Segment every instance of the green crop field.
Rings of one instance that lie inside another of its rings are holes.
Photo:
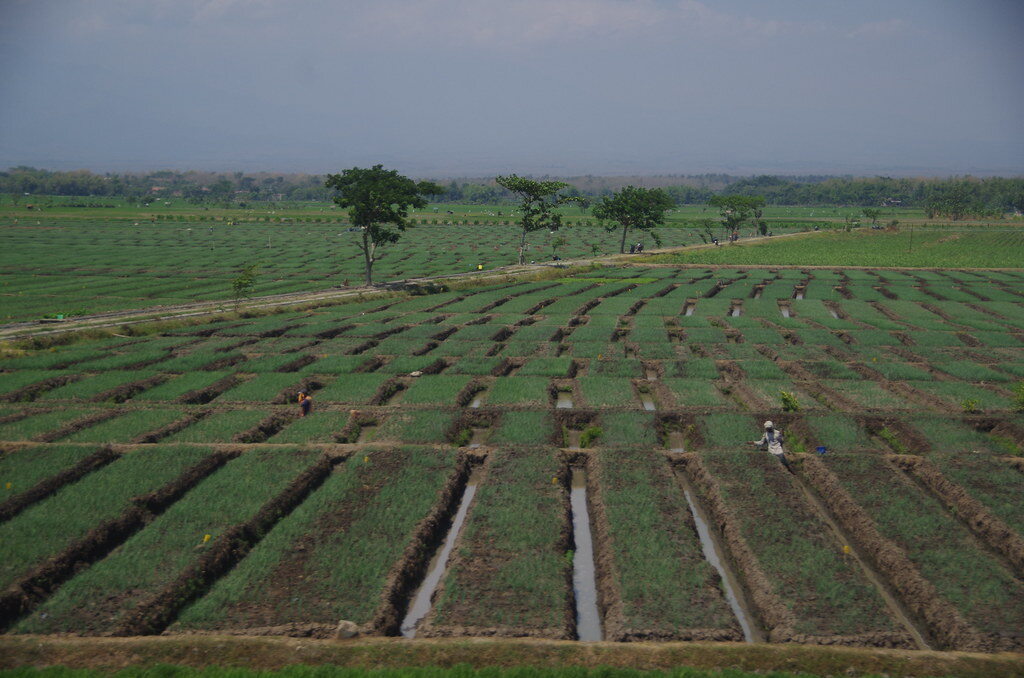
[[[344,619],[367,635],[397,635],[424,579],[436,572],[436,587],[414,629],[423,637],[502,636],[574,640],[583,626],[577,604],[594,599],[600,634],[609,641],[712,640],[997,652],[1024,650],[1024,385],[1024,239],[1009,230],[918,230],[910,257],[909,231],[812,234],[657,258],[656,265],[630,260],[540,280],[515,278],[416,295],[397,293],[300,309],[270,309],[81,335],[71,340],[7,342],[0,354],[0,535],[4,549],[0,624],[10,639],[29,634],[131,635],[208,633],[327,638]],[[359,272],[343,226],[308,218],[294,223],[158,220],[141,224],[54,221],[8,229],[3,268],[10,318],[34,318],[89,298],[90,311],[225,297],[234,266],[265,260],[265,292],[327,288]],[[514,228],[492,224],[417,225],[381,264],[380,278],[443,274],[511,263]],[[573,471],[584,473],[591,541],[576,530],[570,497]],[[768,418],[784,432],[788,466],[752,446]],[[590,243],[609,243],[603,229],[573,225],[564,256],[589,254]],[[26,261],[53,246],[71,248],[80,259],[44,272]],[[693,231],[668,227],[666,241],[692,243]],[[296,399],[299,390],[312,394],[312,410],[302,417]]]
[[[834,231],[811,237],[747,243],[739,242],[712,249],[644,257],[650,262],[669,263],[741,265],[763,265],[769,263],[777,265],[814,266],[822,265],[839,266],[941,268],[974,267],[1019,267],[1024,257],[1024,230],[1019,227],[985,228],[903,228],[897,233],[861,229],[851,233]]]
[[[316,291],[362,284],[363,257],[354,245],[358,235],[334,204],[303,203],[271,210],[230,210],[192,207],[179,200],[158,201],[148,208],[124,205],[85,210],[61,206],[63,200],[54,198],[31,213],[0,203],[0,297],[4,300],[1,318],[12,321],[60,315],[64,317],[201,301],[231,301],[233,281],[245,265],[259,266],[251,294],[260,296]],[[376,282],[489,270],[517,263],[518,231],[514,210],[505,205],[436,205],[411,214],[412,226],[397,244],[388,247],[373,271]],[[856,238],[836,236],[841,243],[825,247],[832,263],[866,265],[1014,266],[1021,243],[1005,228],[989,233],[990,226],[948,232],[931,228],[917,229],[918,251],[904,261],[896,259],[893,250],[903,251],[906,232],[874,254],[862,253]],[[565,226],[559,234],[543,231],[529,235],[526,260],[539,263],[618,253],[617,232],[607,232],[590,214],[576,206],[561,207]],[[683,206],[669,211],[664,227],[635,236],[650,248],[702,245],[717,237],[724,243],[728,234],[704,224],[715,213],[705,206]],[[860,213],[859,208],[768,207],[763,217],[774,236],[817,228],[832,231]],[[823,253],[823,246],[791,243],[782,259],[772,245],[767,252],[746,253],[747,245],[684,256],[685,262],[810,264]],[[919,221],[923,215],[917,210],[890,208],[884,216]],[[56,249],[74,254],[56,262],[49,254]],[[746,240],[755,234],[749,227],[741,234]]]

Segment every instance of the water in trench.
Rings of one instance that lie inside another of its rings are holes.
[[[787,306],[780,306],[780,312],[782,316],[786,318],[790,318],[791,316],[791,311],[789,307]]]
[[[798,300],[803,300],[804,298],[804,292],[801,288],[801,290],[796,290],[794,298]]]
[[[730,317],[739,317],[742,312],[742,308],[739,306],[733,306],[730,311]]]
[[[555,405],[556,409],[573,409],[573,402],[571,393],[563,391],[558,391],[556,397],[556,401]]]
[[[654,369],[648,368],[645,372],[646,379],[649,381],[656,381],[658,378],[658,372]]]
[[[656,411],[656,405],[654,401],[650,395],[646,393],[639,393],[638,395],[643,407],[647,411]]]
[[[682,432],[673,430],[668,432],[667,440],[668,446],[670,452],[681,453],[685,452],[685,439]]]
[[[582,431],[570,429],[566,431],[566,444],[569,449],[580,449],[580,443]]]
[[[573,579],[574,595],[576,603],[576,628],[578,641],[598,641],[603,639],[600,614],[597,603],[596,574],[586,490],[586,478],[584,470],[573,468],[572,473],[570,499],[574,538]]]
[[[464,524],[470,505],[478,487],[480,478],[480,469],[473,470],[469,477],[462,497],[442,547],[430,561],[426,576],[414,595],[407,613],[400,626],[400,632],[403,637],[411,638],[415,637],[417,625],[431,609],[433,595],[444,576],[449,558],[457,538]]]
[[[754,289],[754,293],[753,298],[756,299],[760,299],[762,295],[763,289],[763,287],[755,287]]]
[[[705,559],[713,566],[720,576],[723,592],[727,602],[739,622],[746,643],[765,642],[766,636],[759,624],[750,612],[749,606],[742,597],[742,590],[736,578],[723,562],[721,546],[709,528],[706,515],[694,499],[694,492],[687,478],[679,472],[675,474],[682,487],[694,521]]]
[[[692,316],[694,313],[695,308],[695,304],[687,304],[684,311],[684,315],[687,316]]]
[[[480,408],[482,404],[482,395],[475,395],[471,401],[469,405],[470,408]]]
[[[837,311],[833,309],[829,309],[831,316],[836,319],[840,319],[840,316]]]
[[[472,428],[472,434],[471,439],[468,445],[469,448],[477,448],[481,447],[488,437],[489,429],[483,428]]]

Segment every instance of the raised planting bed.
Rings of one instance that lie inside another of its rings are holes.
[[[197,371],[170,377],[162,383],[145,390],[134,396],[133,400],[137,402],[173,401],[208,388],[228,377],[233,373],[225,371]]]
[[[304,373],[327,374],[348,374],[363,371],[371,359],[364,355],[326,355],[300,369]],[[322,347],[316,347],[315,351],[319,352]]]
[[[49,391],[80,378],[80,374],[74,371],[40,370],[25,369],[17,371],[3,373],[3,378],[0,384],[0,398],[6,401],[17,402],[34,400]]]
[[[94,400],[103,395],[136,382],[143,382],[148,378],[153,378],[155,373],[149,371],[109,371],[91,376],[87,376],[41,394],[36,400],[43,402],[51,400]],[[116,400],[116,393],[110,393],[111,400]],[[139,391],[145,389],[140,386]]]
[[[682,407],[716,407],[728,405],[729,401],[713,383],[703,379],[691,379],[667,378],[662,381],[673,397],[677,406]]]
[[[6,519],[64,486],[116,459],[116,455],[109,450],[95,446],[67,445],[35,445],[5,450],[0,459],[0,486],[4,490],[0,504],[0,519]]]
[[[864,380],[859,381],[845,380],[822,380],[823,385],[839,393],[846,399],[865,409],[911,409],[916,406],[905,398],[892,392],[875,382]]]
[[[771,380],[749,379],[742,383],[754,394],[762,399],[770,409],[783,409],[784,403],[782,393],[786,392],[795,398],[800,410],[820,410],[825,409],[823,405],[813,398],[808,391],[804,390],[801,386],[790,380]]]
[[[402,446],[355,454],[288,516],[281,520],[235,569],[215,584],[208,594],[184,610],[171,631],[215,630],[221,632],[265,632],[275,628],[277,633],[329,637],[340,619],[353,621],[367,631],[388,631],[384,626],[396,624],[395,606],[406,592],[410,571],[421,569],[433,543],[429,543],[444,511],[459,480],[454,452]]]
[[[402,395],[402,403],[409,404],[455,405],[459,394],[473,378],[468,375],[444,375],[426,375],[415,378]]]
[[[216,399],[218,403],[225,402],[256,402],[261,403],[284,402],[294,402],[298,392],[303,386],[303,376],[293,373],[263,373],[256,376],[224,392]],[[331,377],[325,377],[323,381],[328,382]]]
[[[599,416],[598,424],[601,434],[597,437],[595,445],[601,447],[642,447],[649,450],[659,444],[654,423],[655,416],[654,412],[644,411],[640,412],[604,412]]]
[[[158,430],[186,416],[184,410],[162,409],[144,409],[129,411],[65,436],[60,440],[70,442],[109,443],[129,443],[144,435]]]
[[[738,415],[734,413],[717,413],[705,416],[699,419],[702,439],[708,447],[727,450],[747,449],[750,456],[755,454],[754,449],[747,446],[748,441],[759,439],[763,432],[761,419],[748,415]],[[781,431],[786,434],[785,427],[780,426]]]
[[[365,374],[356,374],[342,375],[319,391],[314,394],[315,402],[340,403],[354,405],[368,404],[390,377],[385,374],[367,373]]]
[[[703,452],[689,458],[684,468],[702,494],[727,542],[728,549],[758,614],[773,641],[886,646],[909,646],[910,638],[886,607],[885,601],[853,559],[844,554],[843,545],[805,497],[797,482],[772,455],[735,452]]]
[[[47,633],[60,632],[135,634],[159,631],[167,617],[209,582],[202,580],[249,543],[247,531],[238,527],[253,520],[259,509],[283,491],[315,460],[315,452],[276,449],[246,452],[213,473],[113,553],[67,582],[57,593],[14,627],[15,632]],[[260,537],[259,525],[253,524],[249,531]],[[275,508],[278,517],[283,508]]]
[[[374,441],[391,441],[422,444],[433,443],[441,443],[445,441],[447,431],[455,416],[454,412],[450,410],[408,410],[392,413],[385,418],[374,436]]]
[[[986,388],[969,383],[957,381],[942,382],[936,381],[907,382],[915,388],[938,397],[954,411],[966,411],[965,401],[973,401],[975,409],[990,411],[1007,410],[1012,408],[1012,401],[1009,395],[1002,395]]]
[[[941,504],[903,474],[877,458],[845,455],[829,459],[827,465],[842,487],[862,507],[883,537],[902,550],[913,565],[935,590],[975,632],[951,642],[962,649],[997,650],[1019,650],[1024,647],[1024,585],[1000,559],[989,553],[964,525],[951,516]]]
[[[163,440],[170,442],[209,443],[216,442],[231,442],[236,436],[252,429],[267,417],[267,412],[260,410],[230,410],[214,412]]]
[[[589,467],[589,500],[597,541],[599,588],[604,604],[605,639],[613,640],[742,640],[739,626],[720,589],[717,573],[704,558],[694,522],[682,492],[669,473],[666,460],[645,450],[602,450],[597,453]]]
[[[1024,508],[1019,499],[1024,495],[1024,476],[1004,460],[977,455],[964,456],[944,454],[927,458],[900,456],[892,458],[896,465],[916,478],[921,485],[959,517],[975,535],[1003,557],[1016,573],[1024,572]]]
[[[571,603],[571,560],[565,556],[571,546],[566,489],[567,469],[552,450],[499,450],[491,454],[486,465],[483,479],[460,537],[447,575],[436,595],[434,608],[421,625],[421,635],[489,635],[573,638],[574,614]]]
[[[507,404],[541,406],[546,406],[550,399],[549,388],[550,382],[547,378],[539,377],[528,377],[510,376],[497,379],[489,390],[483,396],[486,405],[502,405]]]
[[[143,526],[163,506],[158,495],[146,496],[173,481],[178,481],[165,494],[180,494],[216,468],[216,464],[201,464],[211,452],[200,448],[178,448],[161,446],[138,451],[113,460],[71,484],[57,488],[7,522],[0,524],[0,539],[6,545],[0,565],[0,615],[0,625],[7,626],[22,612],[80,568],[96,560]]]
[[[666,372],[666,377],[672,377],[688,379],[715,379],[719,377],[719,373],[714,360],[710,358],[697,358],[670,363]]]
[[[550,412],[546,411],[506,411],[501,413],[498,423],[489,439],[489,444],[500,445],[540,445],[548,443],[551,439],[554,425]]]
[[[53,410],[29,410],[24,412],[27,416],[11,420],[6,423],[0,425],[0,440],[9,441],[19,441],[30,440],[41,435],[58,431],[77,419],[82,419],[101,411],[101,408],[61,407]]]
[[[965,422],[949,417],[937,416],[917,416],[907,420],[937,455],[952,454],[965,456],[970,455],[1000,455],[1015,452],[1005,444],[1008,440],[1000,439],[998,435],[986,434]]]
[[[517,372],[517,376],[534,376],[560,378],[571,376],[570,372],[573,368],[573,363],[571,358],[567,356],[561,357],[543,357],[528,359],[524,364]]]
[[[331,411],[325,412],[320,411],[314,406],[313,412],[305,417],[298,418],[285,425],[283,429],[269,437],[265,442],[276,444],[287,443],[326,442],[337,442],[337,437],[345,427],[349,414]]]
[[[809,433],[807,442],[812,452],[819,446],[825,446],[827,453],[861,451],[870,451],[878,446],[869,438],[866,430],[851,416],[846,414],[811,414],[804,417]]]
[[[577,379],[578,387],[586,405],[590,407],[626,407],[640,409],[641,403],[634,392],[629,378],[614,377],[586,376]]]

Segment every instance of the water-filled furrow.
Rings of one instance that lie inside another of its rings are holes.
[[[573,403],[572,394],[564,391],[557,392],[555,404],[556,409],[572,409],[574,404]]]
[[[411,638],[415,637],[417,626],[431,609],[433,595],[444,576],[452,550],[465,521],[480,480],[480,469],[474,469],[470,475],[458,507],[442,546],[430,561],[425,577],[413,596],[406,615],[400,626],[400,632],[403,637]]]
[[[572,516],[574,543],[573,566],[573,584],[576,607],[576,625],[577,639],[581,641],[600,641],[603,637],[597,599],[596,574],[589,514],[587,503],[586,476],[584,469],[574,468],[572,474],[570,497]]]
[[[676,475],[692,514],[705,559],[715,568],[719,575],[726,600],[738,620],[746,642],[764,642],[766,638],[764,631],[750,612],[750,608],[743,596],[742,590],[736,578],[725,564],[720,543],[709,528],[706,514],[696,500],[694,490],[685,475],[677,471]]]

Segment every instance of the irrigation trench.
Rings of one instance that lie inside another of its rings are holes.
[[[71,575],[80,564],[97,561],[144,526],[186,492],[239,451],[219,452],[148,498],[135,513],[103,526],[87,543],[75,544],[32,574],[0,599],[0,628],[36,606]],[[244,527],[254,535],[231,545],[235,552],[212,568],[206,562],[156,595],[120,632],[125,634],[158,633],[172,621],[183,604],[184,589],[197,596],[236,563],[272,525],[302,502],[349,450],[347,445],[325,455],[264,507]],[[576,609],[576,637],[582,641],[603,640],[602,621],[596,582],[597,577],[585,469],[573,465],[569,490],[573,539],[573,598]],[[683,468],[673,463],[673,473],[690,509],[705,558],[717,570],[725,598],[737,619],[747,642],[765,642],[766,633],[749,602],[723,538],[714,526],[700,496]],[[458,505],[426,568],[424,577],[407,600],[407,610],[398,630],[403,637],[415,638],[418,623],[430,612],[434,593],[444,577],[449,560],[470,510],[482,476],[478,464],[466,479]],[[790,478],[839,544],[845,547],[919,649],[933,649],[934,641],[887,585],[885,577],[874,568],[816,492],[814,484],[803,477],[802,462],[797,462],[800,472]],[[0,339],[43,335],[224,312],[223,302],[209,302],[150,311],[129,311],[85,317],[54,328],[40,329],[34,322],[0,326]],[[331,301],[382,290],[361,288],[308,294],[277,295],[254,300],[246,309]],[[25,497],[26,506],[118,457],[115,451],[108,449],[71,470],[52,488],[40,488],[41,494]],[[534,274],[550,267],[539,265],[476,274],[462,274],[404,281],[408,283],[466,279],[482,281]],[[669,458],[685,453],[680,432],[669,431]],[[572,394],[558,390],[554,403],[555,409],[573,409]],[[581,430],[569,429],[567,447],[578,454]],[[637,393],[645,410],[655,410],[655,402],[645,391]],[[474,428],[470,448],[479,448],[484,441],[483,429]],[[602,260],[563,261],[564,266],[588,265]],[[0,519],[9,519],[24,506],[8,507]],[[479,409],[479,395],[467,406]],[[647,374],[648,381],[657,380],[657,375]],[[603,261],[623,260],[620,255]]]
[[[120,635],[158,634],[168,626],[187,602],[199,596],[240,561],[273,525],[302,503],[336,465],[354,451],[354,445],[340,445],[323,452],[318,461],[297,476],[283,492],[273,498],[247,522],[230,531],[238,535],[159,592],[116,632]],[[133,501],[139,507],[93,531],[84,542],[74,544],[38,568],[0,597],[0,628],[6,627],[38,605],[83,565],[101,560],[205,478],[249,447],[235,444],[233,450],[218,451],[164,487]],[[687,453],[679,436],[669,438],[666,472],[672,472],[693,516],[704,556],[718,573],[720,585],[748,643],[766,642],[767,635],[745,589],[743,573],[737,569],[738,558],[731,553],[691,479]],[[603,619],[598,592],[591,513],[587,502],[586,452],[578,447],[579,430],[567,443],[571,481],[567,488],[573,536],[573,597],[576,639],[583,641],[603,640]],[[822,500],[817,458],[794,454],[797,472],[788,476],[807,503],[880,594],[891,614],[905,629],[918,649],[929,650],[952,644],[946,639],[934,639],[934,619],[922,624],[908,606],[918,608],[917,601],[905,601],[895,594],[887,577],[893,573],[880,571],[833,512],[832,501]],[[456,509],[442,520],[441,530],[430,540],[435,544],[419,584],[406,588],[398,604],[405,616],[394,631],[408,638],[415,637],[418,623],[431,611],[432,598],[442,580],[482,480],[481,464],[487,457],[486,450],[475,451],[485,442],[487,428],[473,427],[468,469],[454,492],[459,496]],[[69,475],[68,482],[111,462],[122,451],[106,447]],[[10,519],[14,514],[0,516],[0,520]]]

